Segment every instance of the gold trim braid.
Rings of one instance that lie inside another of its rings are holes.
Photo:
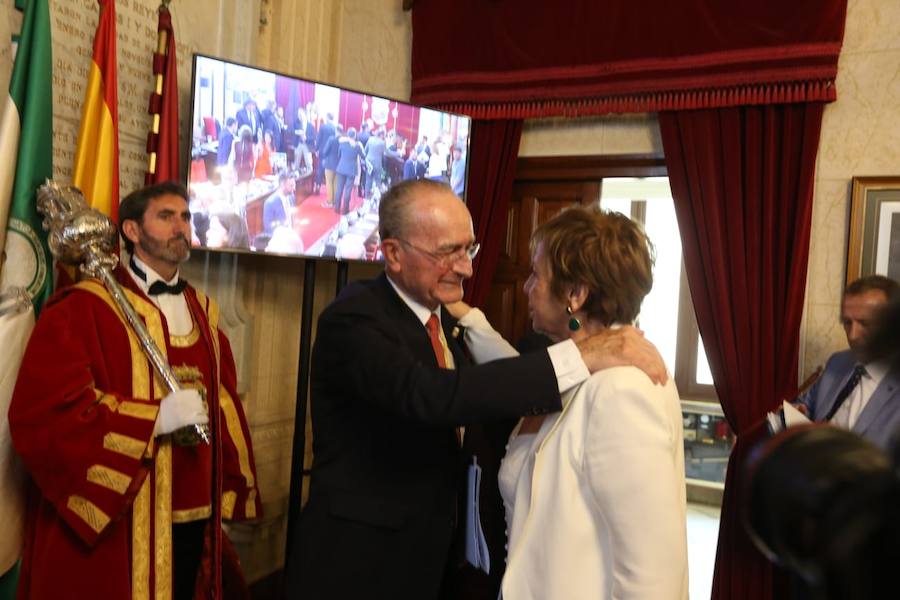
[[[131,477],[111,468],[101,465],[93,465],[87,471],[87,479],[88,481],[122,494],[127,490],[131,483],[132,479]]]
[[[97,506],[82,496],[74,495],[70,495],[67,500],[67,508],[81,518],[94,532],[99,534],[108,524],[110,520],[109,516]]]
[[[193,328],[189,334],[181,336],[170,334],[169,339],[171,346],[182,348],[192,347],[200,338],[200,331],[197,324],[193,322]]]
[[[160,440],[155,463],[155,575],[154,580],[155,596],[156,600],[171,600],[173,591],[172,586],[173,571],[172,566],[173,557],[172,524],[172,487],[173,483],[172,462],[172,443],[170,439]]]
[[[172,523],[186,523],[209,518],[212,513],[211,506],[209,505],[199,507],[190,509],[176,510],[172,511]]]
[[[124,401],[119,405],[118,412],[123,415],[139,419],[152,421],[156,420],[159,408],[158,405],[144,404],[131,401]]]
[[[147,444],[143,441],[126,435],[110,432],[103,437],[103,447],[108,450],[127,456],[136,460],[140,459],[143,455]]]
[[[233,511],[236,504],[237,494],[235,491],[224,491],[222,497],[221,503],[222,511],[222,519],[231,519],[233,515]]]
[[[150,550],[152,542],[150,527],[150,479],[149,475],[144,480],[132,506],[132,600],[149,600],[150,582]]]
[[[241,426],[240,419],[234,404],[234,401],[224,386],[220,386],[220,407],[225,417],[226,427],[229,435],[237,450],[241,475],[244,477],[247,487],[252,489],[255,485],[255,480],[250,463],[248,447]]]

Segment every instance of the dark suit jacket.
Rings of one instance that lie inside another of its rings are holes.
[[[320,316],[312,360],[311,405],[314,457],[309,498],[293,540],[287,572],[289,597],[429,600],[438,597],[454,534],[457,493],[464,465],[454,432],[455,425],[556,411],[561,407],[556,379],[547,352],[470,367],[453,337],[454,320],[443,314],[443,329],[458,369],[439,369],[425,328],[382,275],[378,279],[351,284]]]
[[[323,122],[319,128],[314,146],[321,152],[323,151],[328,141],[336,136],[336,129],[333,123]]]
[[[283,198],[280,192],[276,191],[264,202],[263,219],[263,229],[265,233],[271,235],[277,225],[288,225],[288,216],[285,212]]]
[[[243,125],[247,125],[251,130],[254,142],[258,142],[261,137],[262,127],[263,127],[262,116],[259,110],[254,111],[255,120],[251,123],[251,116],[247,109],[242,108],[236,112],[235,116],[238,126],[238,133]]]
[[[871,397],[851,430],[883,448],[887,447],[894,433],[900,429],[900,374],[895,370],[887,373]],[[809,407],[809,417],[815,421],[824,420],[834,403],[838,394],[849,379],[857,363],[856,359],[850,350],[833,354],[829,359],[822,374],[799,400]]]
[[[359,169],[360,160],[364,158],[364,153],[357,141],[342,137],[343,138],[335,138],[338,142],[338,151],[337,160],[334,169],[337,174],[343,175],[351,178],[355,177]]]
[[[217,165],[221,166],[228,164],[228,160],[231,153],[234,140],[234,135],[226,127],[223,131],[219,139],[217,153]]]
[[[330,137],[319,149],[320,164],[323,168],[335,172],[339,159],[340,138],[336,135]]]
[[[270,131],[273,138],[273,144],[276,150],[280,152],[281,150],[281,138],[282,140],[281,130],[274,112],[268,109],[266,109],[260,112],[263,124],[263,132]]]

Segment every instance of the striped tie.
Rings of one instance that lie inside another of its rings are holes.
[[[862,375],[866,373],[864,365],[857,365],[844,387],[839,392],[831,409],[824,420],[829,421],[833,418],[841,406],[850,395],[860,382]]]

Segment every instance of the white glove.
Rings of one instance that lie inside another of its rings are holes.
[[[171,433],[186,426],[207,424],[209,420],[206,407],[197,389],[183,389],[169,394],[161,400],[154,433],[158,436]]]

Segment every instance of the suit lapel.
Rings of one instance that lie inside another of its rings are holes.
[[[382,274],[377,280],[376,290],[383,300],[388,317],[397,329],[398,334],[404,341],[411,354],[421,361],[437,366],[437,361],[426,329],[415,314],[397,294],[387,279],[386,275]]]
[[[900,382],[897,372],[889,372],[880,383],[864,408],[852,430],[859,434],[864,435],[870,427],[879,425],[877,419],[885,406],[889,403],[900,401]]]
[[[456,369],[463,365],[469,364],[469,359],[466,355],[461,341],[462,333],[461,328],[458,327],[457,320],[453,317],[442,307],[441,316],[441,324],[448,347],[453,357]]]

